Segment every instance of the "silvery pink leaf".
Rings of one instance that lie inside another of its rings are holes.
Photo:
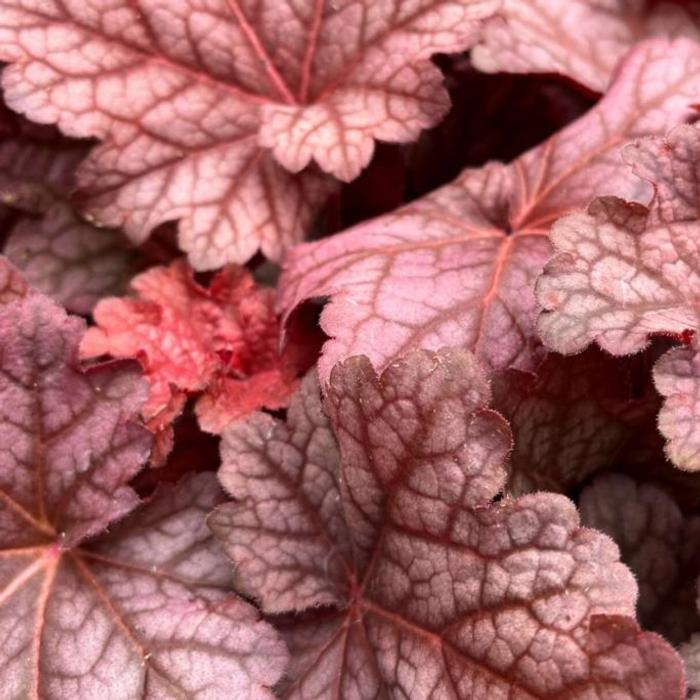
[[[280,284],[280,306],[288,313],[308,298],[331,297],[320,319],[329,339],[319,366],[322,384],[326,384],[333,364],[355,354],[366,354],[379,371],[411,348],[439,349],[444,346],[468,347],[492,367],[534,370],[541,354],[533,323],[538,309],[534,295],[534,281],[551,253],[549,227],[560,215],[584,206],[600,192],[650,202],[653,188],[635,176],[621,158],[622,148],[631,138],[661,132],[687,118],[700,90],[700,45],[689,41],[671,43],[660,40],[645,43],[629,56],[611,89],[594,109],[509,165],[490,163],[482,168],[465,170],[453,183],[396,211],[320,242],[298,246],[288,257]]]
[[[245,262],[260,248],[267,257],[278,258],[285,249],[302,238],[329,188],[329,181],[310,171],[294,176],[313,160],[324,170],[348,181],[371,159],[375,139],[409,141],[442,117],[450,105],[440,71],[428,60],[435,52],[462,52],[476,40],[479,23],[497,8],[496,0],[323,1],[289,0],[100,0],[87,8],[82,1],[4,0],[0,5],[0,58],[12,64],[3,75],[7,104],[39,123],[55,123],[67,135],[98,138],[103,142],[80,168],[79,179],[88,210],[103,223],[124,228],[133,241],[142,242],[159,223],[180,219],[180,243],[196,269],[213,269],[230,262]],[[61,47],[56,52],[47,35]]]

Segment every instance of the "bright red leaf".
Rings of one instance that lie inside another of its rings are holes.
[[[612,354],[625,355],[645,347],[651,333],[675,333],[684,338],[686,331],[700,332],[700,312],[696,303],[700,289],[700,189],[700,132],[696,127],[682,125],[665,138],[643,139],[627,149],[626,155],[637,174],[655,185],[656,195],[650,208],[611,197],[596,199],[586,212],[574,213],[557,222],[551,235],[557,253],[538,282],[538,298],[545,310],[539,318],[539,328],[545,344],[562,353],[576,352],[594,341]],[[690,470],[700,469],[700,401],[700,369],[697,355],[698,339],[690,334],[686,347],[671,350],[657,362],[654,373],[657,388],[666,398],[658,423],[667,440],[667,455],[677,466]]]
[[[259,600],[264,611],[297,613],[279,622],[293,653],[283,697],[294,698],[341,697],[356,700],[373,697],[550,698],[603,696],[631,700],[684,697],[680,660],[662,638],[639,631],[632,617],[637,588],[611,540],[595,531],[580,528],[575,508],[566,498],[547,493],[491,503],[506,477],[502,464],[510,448],[510,434],[502,417],[486,408],[490,392],[484,371],[469,352],[457,350],[438,353],[416,352],[394,363],[378,378],[366,358],[354,358],[333,370],[326,402],[341,455],[322,411],[319,386],[309,378],[290,409],[288,426],[260,415],[226,429],[220,480],[237,500],[216,510],[208,521],[235,561],[238,586]]]
[[[69,317],[44,296],[34,294],[0,308],[0,444],[4,456],[0,468],[0,625],[3,631],[0,653],[0,683],[7,698],[41,697],[48,700],[186,697],[190,698],[273,697],[266,689],[278,680],[287,656],[274,633],[246,603],[226,592],[229,568],[205,528],[204,515],[220,500],[214,479],[205,475],[159,493],[150,504],[132,512],[140,501],[127,483],[142,467],[151,447],[148,431],[134,422],[147,392],[135,362],[110,363],[82,371],[78,358],[78,344],[85,327],[80,319]]]
[[[293,346],[282,356],[279,352],[279,322],[274,310],[272,290],[257,287],[246,268],[232,266],[218,273],[207,288],[196,282],[186,262],[180,259],[167,267],[155,267],[133,279],[131,285],[137,297],[101,300],[93,313],[97,326],[88,330],[81,345],[82,357],[138,357],[150,384],[149,398],[144,409],[144,416],[156,431],[167,429],[181,411],[187,395],[198,395],[196,409],[202,429],[217,433],[228,423],[263,407],[275,409],[285,406],[296,385],[297,368],[293,354],[299,349]]]
[[[479,170],[465,170],[455,182],[395,212],[318,243],[298,246],[289,256],[281,283],[281,304],[288,313],[307,298],[328,296],[332,297],[321,317],[322,327],[330,337],[320,364],[321,380],[326,383],[332,365],[353,354],[366,354],[379,370],[412,347],[436,349],[446,345],[469,347],[495,368],[535,369],[539,349],[533,328],[537,309],[533,290],[535,279],[551,252],[548,236],[550,224],[567,211],[584,206],[601,191],[647,202],[651,197],[651,188],[633,175],[621,159],[621,147],[633,137],[662,131],[690,116],[689,106],[700,93],[700,45],[686,40],[673,44],[660,40],[644,44],[628,58],[612,89],[595,108],[552,138],[507,166],[491,162]]]
[[[351,180],[370,159],[375,138],[391,141],[409,141],[441,118],[450,106],[437,68],[428,60],[433,53],[462,51],[474,42],[480,21],[496,9],[496,0],[367,1],[229,0],[100,0],[92,4],[35,0],[1,0],[0,5],[0,58],[12,63],[3,80],[8,103],[37,122],[56,123],[67,134],[104,140],[80,170],[80,183],[87,196],[87,208],[103,222],[124,227],[133,240],[141,242],[158,223],[180,218],[180,242],[196,269],[214,269],[228,262],[244,262],[259,248],[272,259],[303,236],[329,184],[312,173],[292,177],[313,159],[323,170]]]
[[[497,15],[486,24],[480,43],[472,50],[472,60],[479,69],[488,71],[560,73],[596,91],[604,92],[621,58],[641,39],[654,36],[700,38],[700,6],[695,1],[673,0],[567,0],[564,7],[560,0],[504,0]]]
[[[674,644],[685,641],[691,633],[700,630],[700,622],[695,603],[696,580],[700,572],[700,517],[683,515],[676,503],[661,489],[651,484],[639,484],[627,477],[613,474],[599,477],[582,492],[579,503],[582,522],[587,526],[601,530],[614,539],[621,551],[621,558],[634,573],[640,588],[638,615],[643,628],[657,631]]]

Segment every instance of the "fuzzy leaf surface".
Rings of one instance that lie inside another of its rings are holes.
[[[620,60],[639,40],[655,36],[700,38],[700,5],[694,0],[687,2],[675,0],[568,0],[564,12],[560,0],[505,0],[496,16],[486,24],[481,40],[470,54],[476,67],[486,72],[533,73],[560,73],[595,91],[604,92]]]
[[[4,456],[0,470],[0,681],[6,698],[42,697],[48,700],[186,697],[191,698],[222,698],[256,693],[262,698],[280,675],[286,656],[273,632],[247,604],[225,592],[229,569],[205,527],[204,516],[220,499],[214,478],[203,475],[173,490],[165,489],[147,505],[135,510],[140,501],[127,482],[142,468],[152,444],[148,431],[134,422],[147,393],[136,363],[109,363],[83,371],[78,361],[78,344],[85,327],[83,321],[68,316],[43,295],[33,294],[0,308],[0,444]]]
[[[143,241],[158,223],[180,219],[180,243],[196,269],[211,269],[249,259],[259,247],[267,257],[278,258],[285,248],[301,239],[328,190],[328,181],[311,172],[293,177],[313,159],[322,169],[348,180],[356,176],[371,157],[375,138],[391,141],[414,140],[423,128],[434,125],[450,107],[439,70],[428,60],[433,53],[463,51],[474,42],[480,21],[496,10],[496,0],[362,0],[263,0],[99,0],[88,7],[81,1],[3,0],[0,5],[0,58],[12,64],[3,79],[8,105],[37,122],[55,123],[70,136],[95,137],[103,141],[79,171],[88,210],[106,224],[123,227],[136,243]]]
[[[655,185],[657,195],[649,208],[614,198],[597,198],[585,212],[574,213],[556,222],[551,235],[557,253],[538,282],[538,298],[545,311],[540,315],[538,326],[543,340],[549,347],[563,353],[577,352],[593,341],[609,352],[622,356],[645,348],[652,333],[681,334],[700,331],[700,312],[697,301],[700,290],[700,187],[700,130],[685,124],[673,130],[667,138],[644,139],[626,149],[626,156],[638,175]],[[687,346],[670,350],[655,366],[654,376],[657,389],[666,399],[659,418],[659,427],[667,439],[667,455],[680,469],[700,470],[700,432],[696,418],[700,415],[700,369],[697,354],[697,339],[690,337]]]
[[[700,630],[700,620],[696,606],[696,581],[700,572],[700,519],[696,516],[684,516],[675,501],[661,489],[650,483],[637,483],[628,477],[617,474],[608,474],[597,478],[581,494],[579,506],[582,521],[585,525],[603,531],[615,540],[621,551],[621,558],[634,573],[640,588],[638,615],[643,627],[657,632],[675,644],[685,641],[692,633]]]
[[[156,430],[164,430],[180,412],[188,394],[199,394],[196,409],[201,426],[207,431],[217,433],[228,423],[263,407],[275,409],[285,406],[296,385],[296,372],[289,351],[283,357],[279,353],[279,321],[273,307],[273,291],[257,286],[246,268],[232,266],[218,273],[207,288],[196,282],[186,261],[181,259],[166,267],[155,267],[131,280],[135,298],[107,299],[100,302],[93,312],[97,325],[87,331],[81,345],[81,355],[86,358],[107,355],[117,358],[135,357],[140,360],[150,385],[150,394],[143,414]]]
[[[539,353],[534,327],[537,308],[533,289],[537,275],[552,252],[548,237],[550,225],[565,212],[584,206],[601,191],[649,202],[652,188],[631,173],[621,158],[621,146],[636,136],[661,132],[692,114],[688,107],[700,93],[700,45],[685,40],[672,44],[658,39],[641,46],[628,58],[613,87],[594,109],[538,147],[508,165],[490,163],[480,169],[467,169],[451,184],[403,208],[324,241],[299,246],[289,255],[280,285],[281,307],[288,313],[309,297],[331,297],[321,317],[321,325],[329,336],[320,365],[321,381],[326,384],[332,365],[353,354],[365,354],[379,370],[411,348],[439,349],[444,346],[467,346],[494,368],[535,369]]]
[[[238,584],[259,600],[264,611],[295,614],[277,620],[293,654],[283,692],[285,698],[341,697],[350,699],[415,697],[524,698],[586,697],[603,687],[610,698],[684,697],[680,660],[660,637],[640,632],[631,616],[637,590],[611,539],[580,526],[575,508],[566,498],[547,493],[491,503],[506,478],[502,464],[510,448],[510,434],[503,418],[486,407],[491,394],[484,370],[467,350],[447,350],[439,353],[413,352],[377,376],[366,358],[352,358],[333,370],[326,401],[331,427],[320,411],[319,388],[308,379],[292,406],[288,426],[259,415],[228,428],[220,479],[237,500],[215,511],[209,522],[237,564]],[[300,584],[300,597],[276,595],[293,576]],[[331,428],[339,441],[340,457],[331,441]]]

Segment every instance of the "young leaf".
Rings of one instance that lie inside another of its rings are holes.
[[[132,239],[140,243],[159,222],[181,219],[180,242],[196,269],[214,269],[228,262],[245,262],[260,247],[265,255],[277,259],[285,248],[301,238],[329,185],[311,173],[292,177],[313,159],[324,170],[346,180],[354,178],[371,157],[374,140],[407,141],[442,118],[449,105],[439,70],[428,60],[434,52],[460,52],[473,44],[480,21],[496,10],[496,0],[420,0],[416,2],[336,0],[325,2],[226,0],[178,0],[166,4],[101,0],[88,8],[82,3],[46,3],[42,0],[2,0],[0,7],[0,58],[12,63],[3,80],[9,106],[42,123],[56,123],[67,134],[104,140],[81,168],[80,182],[86,193],[88,210],[103,222],[124,227]],[[56,53],[44,38],[54,36],[62,49]]]
[[[214,511],[209,523],[235,561],[239,586],[259,600],[264,611],[296,613],[279,621],[293,654],[283,693],[286,698],[341,697],[353,700],[371,697],[555,698],[593,695],[600,692],[615,698],[683,698],[684,686],[679,658],[661,637],[640,632],[632,617],[637,588],[611,540],[595,531],[580,528],[575,508],[566,498],[546,493],[492,502],[504,480],[503,462],[510,448],[510,434],[502,417],[486,408],[490,393],[484,370],[467,351],[415,352],[393,363],[377,378],[367,358],[353,358],[333,370],[326,403],[340,448],[340,459],[313,379],[308,379],[292,404],[288,426],[259,415],[226,429],[220,480],[237,500]],[[298,597],[288,587],[294,581]]]
[[[279,322],[273,307],[273,291],[257,287],[245,268],[232,266],[218,273],[207,288],[197,283],[187,263],[181,259],[166,267],[155,267],[133,279],[131,285],[138,297],[102,300],[93,312],[97,326],[88,330],[81,344],[82,357],[137,357],[141,362],[150,385],[150,395],[143,414],[155,430],[165,430],[180,412],[188,394],[200,394],[196,409],[202,429],[217,433],[228,423],[262,407],[277,409],[285,406],[297,382],[292,347],[283,356],[279,354]]]
[[[655,630],[674,644],[684,641],[694,632],[700,630],[700,623],[695,602],[696,581],[700,572],[700,518],[696,516],[684,517],[677,505],[663,490],[651,484],[639,484],[625,476],[614,474],[599,477],[582,492],[579,503],[582,522],[587,526],[601,530],[613,538],[620,548],[622,559],[634,573],[640,588],[638,615],[643,628]]]
[[[480,43],[472,50],[471,57],[476,67],[485,71],[560,73],[596,91],[604,92],[620,60],[642,38],[655,36],[700,38],[700,9],[695,2],[684,4],[675,0],[568,0],[564,12],[560,0],[504,0],[497,16],[486,23]]]
[[[134,422],[146,394],[135,363],[110,363],[82,371],[78,359],[78,343],[85,326],[81,320],[69,317],[44,296],[34,294],[0,308],[0,440],[3,457],[0,470],[0,620],[4,639],[0,652],[0,683],[7,698],[41,697],[48,700],[186,697],[190,698],[273,697],[265,689],[278,680],[287,656],[271,628],[258,620],[254,609],[227,592],[228,570],[205,526],[204,515],[220,500],[214,479],[203,474],[173,490],[162,490],[152,502],[125,518],[140,502],[127,483],[142,467],[151,446],[148,432]]]
[[[594,341],[611,353],[621,355],[636,352],[645,346],[651,333],[678,333],[700,330],[697,300],[700,284],[697,272],[700,265],[700,200],[699,183],[700,133],[694,126],[681,125],[666,138],[643,139],[627,149],[625,154],[637,174],[655,185],[656,195],[650,208],[613,198],[597,198],[585,212],[574,213],[558,221],[551,232],[557,254],[538,281],[538,298],[544,310],[537,325],[546,345],[562,353],[576,352]],[[690,470],[700,469],[700,432],[698,428],[700,381],[698,373],[697,340],[690,338],[688,347],[672,350],[659,360],[654,372],[657,389],[667,398],[658,425],[668,441],[667,454],[678,467]]]
[[[533,328],[537,309],[533,290],[535,279],[550,254],[549,227],[563,213],[583,206],[601,191],[649,202],[653,190],[630,172],[620,157],[621,146],[633,137],[662,131],[692,114],[688,107],[700,92],[700,45],[689,41],[670,43],[657,39],[640,47],[627,59],[612,89],[591,112],[508,166],[491,163],[478,170],[467,170],[453,183],[397,211],[324,241],[300,246],[290,254],[281,283],[281,305],[287,313],[307,298],[331,296],[320,323],[330,337],[320,364],[321,383],[326,383],[332,366],[340,359],[362,352],[379,370],[412,347],[435,349],[447,345],[469,347],[494,368],[535,369],[539,349]]]

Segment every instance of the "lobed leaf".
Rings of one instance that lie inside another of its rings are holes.
[[[464,171],[453,183],[401,209],[326,240],[297,247],[288,257],[280,284],[280,306],[288,313],[307,298],[331,297],[321,317],[322,327],[330,337],[319,366],[322,383],[327,383],[332,365],[351,355],[364,353],[379,370],[413,347],[436,349],[446,345],[468,347],[494,368],[534,369],[541,354],[534,329],[537,307],[533,289],[537,275],[550,255],[549,227],[561,214],[585,205],[601,191],[649,202],[652,189],[632,174],[621,159],[621,146],[631,138],[661,131],[687,118],[700,88],[700,45],[686,40],[674,44],[659,40],[644,44],[629,56],[609,93],[590,112],[508,166],[495,163]]]
[[[487,23],[479,43],[474,47],[471,56],[476,68],[490,72],[529,73],[533,72],[560,73],[595,91],[604,92],[621,59],[639,40],[655,36],[700,38],[700,7],[692,0],[686,3],[673,0],[568,0],[565,12],[559,0],[504,0],[496,17]]]
[[[699,264],[700,211],[698,207],[698,157],[700,153],[700,130],[685,124],[674,129],[666,139],[652,138],[638,141],[625,152],[639,176],[655,184],[656,196],[650,207],[613,198],[598,198],[586,212],[573,213],[557,222],[552,231],[552,240],[557,253],[538,282],[538,298],[544,309],[537,324],[545,344],[561,353],[577,352],[593,341],[612,354],[624,355],[643,349],[652,333],[681,334],[700,330],[700,319],[696,302],[700,283],[697,272]],[[654,373],[657,389],[666,398],[658,424],[667,441],[667,455],[678,467],[692,471],[700,468],[700,433],[696,428],[698,385],[696,342],[691,338],[687,347],[671,350],[658,361]]]
[[[200,424],[206,431],[218,433],[230,422],[264,406],[273,409],[284,407],[297,383],[293,353],[299,349],[290,346],[284,356],[279,354],[279,321],[274,311],[272,290],[257,287],[246,268],[232,266],[218,273],[207,288],[196,282],[190,267],[183,258],[166,267],[154,267],[133,279],[131,284],[137,298],[109,299],[100,302],[93,312],[97,325],[87,331],[81,345],[81,355],[86,358],[107,355],[118,358],[134,357],[140,360],[150,386],[149,398],[144,408],[144,416],[155,431],[166,431],[180,413],[188,394],[199,394],[196,409]]]
[[[105,224],[123,227],[133,240],[141,243],[158,223],[180,219],[180,243],[196,269],[213,269],[230,262],[245,262],[260,248],[267,257],[278,258],[286,248],[301,239],[329,188],[329,182],[311,171],[292,177],[313,160],[324,170],[349,181],[370,161],[375,138],[401,142],[415,139],[422,128],[434,125],[450,106],[439,71],[429,60],[433,53],[462,51],[474,43],[479,22],[495,10],[496,0],[384,0],[380,2],[283,0],[137,0],[99,0],[87,9],[82,1],[4,0],[0,3],[0,58],[11,63],[2,80],[9,105],[37,122],[57,124],[68,135],[97,138],[103,141],[79,171],[88,210]]]
[[[291,663],[281,693],[286,698],[340,697],[358,700],[371,697],[560,698],[566,697],[683,698],[684,684],[680,662],[670,646],[658,636],[640,631],[632,617],[637,588],[611,540],[597,532],[580,527],[576,510],[566,498],[547,493],[492,502],[506,476],[502,465],[510,448],[510,434],[502,417],[486,408],[491,394],[483,368],[463,349],[432,353],[418,350],[393,363],[377,378],[367,358],[352,358],[333,370],[327,395],[330,424],[320,410],[319,386],[309,377],[292,404],[288,426],[259,415],[230,427],[225,434],[220,479],[236,500],[216,510],[208,522],[236,563],[238,586],[259,600],[264,612],[293,613],[275,619],[291,650]],[[336,433],[340,457],[331,434]]]
[[[23,300],[8,303],[0,309],[0,497],[0,683],[6,698],[42,697],[48,700],[186,697],[204,699],[250,696],[273,697],[266,689],[278,680],[287,656],[275,634],[246,603],[226,592],[229,570],[205,526],[204,515],[221,499],[213,476],[199,475],[172,489],[163,487],[150,503],[137,510],[139,499],[127,483],[142,467],[151,446],[149,432],[134,422],[147,393],[134,363],[109,363],[83,371],[78,362],[78,343],[85,327],[81,320],[69,317],[44,296],[32,293]]]

